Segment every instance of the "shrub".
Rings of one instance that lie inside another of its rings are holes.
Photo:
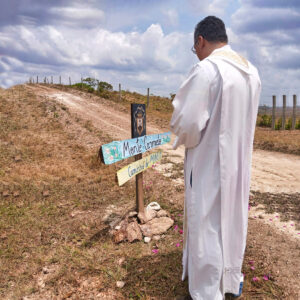
[[[97,89],[100,93],[104,91],[112,91],[113,89],[112,85],[106,82],[102,81],[100,81],[99,83],[98,81],[98,85]]]
[[[286,124],[285,125],[285,129],[290,130],[292,127],[292,118],[288,118]]]
[[[73,84],[72,87],[79,88],[79,89],[84,90],[90,93],[93,93],[94,92],[94,88],[89,85],[85,83],[75,83],[77,84]]]
[[[265,127],[271,127],[272,123],[272,117],[273,116],[269,115],[264,114],[264,116],[263,114],[258,122],[258,126]]]
[[[296,122],[295,127],[295,129],[300,129],[300,120],[299,118]]]

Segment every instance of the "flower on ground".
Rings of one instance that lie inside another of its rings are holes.
[[[251,205],[249,203],[248,207],[248,211],[251,209]]]
[[[274,217],[279,218],[279,216],[277,215]]]
[[[179,231],[180,234],[183,234],[183,230],[181,228]]]
[[[255,267],[253,266],[250,267],[251,270],[255,270]]]
[[[269,277],[266,275],[264,275],[263,278],[266,282],[267,281],[269,280]]]
[[[251,259],[249,262],[250,265],[253,265],[254,263],[253,259],[252,261]]]
[[[272,218],[270,218],[269,221],[272,221]]]
[[[177,242],[176,247],[180,247],[180,243],[178,243]]]
[[[157,249],[152,249],[152,252],[156,254],[157,254],[159,250]]]
[[[175,225],[174,228],[175,231],[178,230],[178,225]]]
[[[179,217],[183,216],[181,215],[183,214],[178,214]]]
[[[258,281],[259,280],[258,277],[253,277],[252,281],[253,280],[254,281]]]
[[[294,224],[290,224],[290,226],[294,226]]]

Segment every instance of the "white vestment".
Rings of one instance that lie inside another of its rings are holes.
[[[185,162],[185,216],[184,229],[183,272],[182,279],[188,276],[190,294],[194,300],[210,300],[223,299],[225,293],[231,293],[238,294],[239,290],[242,263],[246,244],[252,149],[261,85],[257,70],[252,64],[232,50],[228,44],[221,48],[214,50],[210,56],[196,64],[192,69],[188,77],[183,83],[173,102],[174,110],[171,122],[171,130],[177,137],[174,146],[175,150],[179,145],[184,145],[186,149]]]

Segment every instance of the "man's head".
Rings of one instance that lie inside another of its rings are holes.
[[[194,35],[194,46],[195,52],[200,60],[202,60],[211,54],[213,50],[221,47],[227,44],[228,38],[226,32],[225,26],[222,20],[214,16],[208,16],[197,24],[195,28]]]

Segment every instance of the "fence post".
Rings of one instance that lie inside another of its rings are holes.
[[[71,87],[71,77],[69,77],[69,84]]]
[[[293,95],[293,109],[292,124],[292,130],[295,130],[296,122],[296,117],[297,101],[297,95]]]
[[[38,75],[37,78],[36,82],[38,85]]]
[[[273,98],[273,102],[272,115],[272,130],[275,130],[276,122],[276,96],[274,95],[271,97]]]
[[[147,88],[147,109],[149,106],[149,88]]]
[[[59,76],[59,83],[61,86],[61,76]]]
[[[121,101],[121,84],[119,82],[119,101]]]
[[[51,76],[51,84],[53,84],[53,76]]]
[[[286,118],[286,95],[283,95],[283,102],[282,117],[282,130],[285,130]]]

